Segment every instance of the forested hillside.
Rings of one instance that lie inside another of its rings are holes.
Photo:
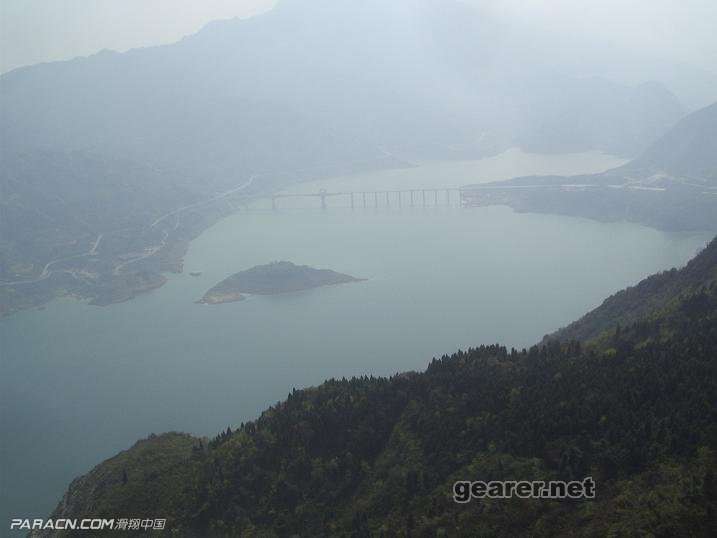
[[[509,350],[498,345],[483,346],[433,360],[425,372],[396,375],[388,379],[368,377],[327,381],[319,387],[293,391],[286,400],[265,411],[258,420],[227,430],[209,442],[178,434],[153,436],[73,482],[53,517],[103,516],[168,517],[167,527],[187,536],[599,536],[612,535],[709,536],[716,512],[715,454],[717,429],[715,360],[717,356],[717,286],[714,282],[717,244],[715,240],[684,269],[655,276],[607,301],[595,329],[573,332],[590,336],[614,322],[598,346],[552,340],[528,350]],[[459,504],[451,498],[454,480],[537,479],[581,479],[592,475],[598,487],[595,500],[495,499]]]
[[[621,291],[605,300],[602,305],[566,327],[546,337],[546,340],[557,339],[562,341],[579,340],[583,341],[597,338],[602,334],[614,330],[618,324],[625,326],[647,317],[658,317],[670,309],[678,308],[681,304],[680,299],[702,290],[708,289],[717,283],[717,240],[712,240],[710,244],[704,249],[683,268],[670,270],[650,276],[634,286]]]

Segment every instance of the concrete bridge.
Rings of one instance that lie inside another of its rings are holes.
[[[464,194],[463,188],[422,188],[419,189],[381,190],[359,191],[333,192],[322,189],[318,192],[304,193],[281,193],[271,195],[272,209],[277,209],[279,200],[287,198],[307,198],[320,199],[322,209],[326,209],[328,205],[328,200],[338,198],[348,202],[351,208],[361,207],[365,208],[372,207],[400,207],[404,206],[413,207],[417,205],[425,207],[429,206],[450,205],[452,200],[456,200],[463,204]]]

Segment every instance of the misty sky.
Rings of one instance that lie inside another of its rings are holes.
[[[276,0],[1,0],[0,5],[0,72],[35,63],[91,54],[103,49],[126,50],[131,48],[173,42],[185,35],[194,33],[209,21],[224,18],[250,16],[270,8]],[[710,0],[466,0],[520,25],[540,25],[549,31],[567,37],[594,38],[596,43],[627,48],[637,52],[646,51],[713,71],[717,62],[717,39],[714,27],[717,17],[717,2]]]

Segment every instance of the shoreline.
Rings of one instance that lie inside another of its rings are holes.
[[[371,279],[365,278],[361,278],[351,277],[354,279],[343,282],[337,282],[299,288],[288,290],[284,290],[260,293],[258,292],[251,292],[239,291],[234,293],[227,293],[228,298],[206,299],[206,295],[201,299],[194,301],[194,304],[201,304],[212,305],[243,301],[253,296],[268,296],[287,295],[319,288],[339,286],[340,285],[364,282]],[[232,295],[236,295],[238,298],[231,298]]]

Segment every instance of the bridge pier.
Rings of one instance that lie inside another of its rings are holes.
[[[403,206],[403,200],[404,194],[408,194],[408,202],[412,208],[421,202],[425,209],[432,203],[436,207],[444,204],[439,191],[445,190],[445,204],[450,207],[452,202],[451,191],[456,190],[459,196],[458,205],[462,206],[470,198],[470,194],[460,189],[442,188],[423,188],[421,189],[408,189],[365,191],[354,191],[332,192],[322,189],[318,192],[289,194],[283,193],[266,195],[267,198],[271,198],[271,210],[278,210],[279,199],[287,197],[306,197],[315,199],[320,198],[321,209],[326,210],[328,206],[328,198],[334,196],[349,197],[350,209],[355,209],[362,201],[364,209],[368,208],[370,201],[369,197],[373,196],[373,208],[385,207],[390,208],[392,203],[396,204],[399,208]],[[225,201],[233,210],[235,207],[231,200]],[[360,195],[361,199],[357,200],[355,195]],[[420,192],[420,200],[415,196]],[[433,193],[433,199],[431,202],[431,193]]]

